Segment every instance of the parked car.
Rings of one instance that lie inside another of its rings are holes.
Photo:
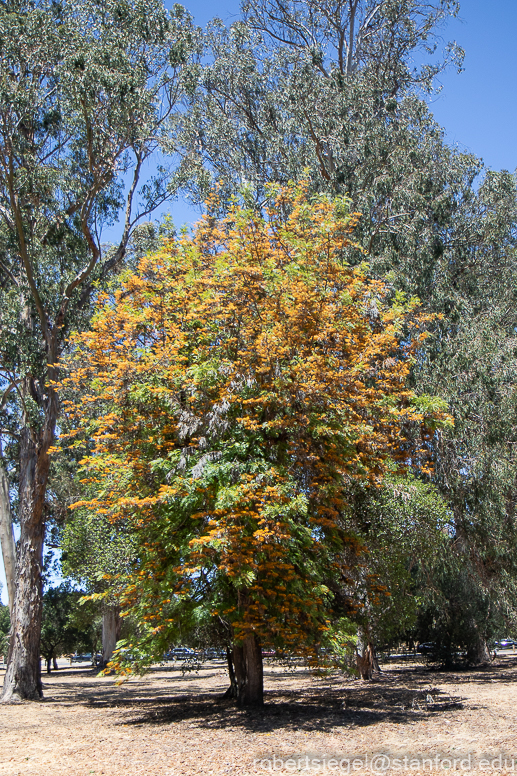
[[[171,661],[179,661],[191,659],[195,658],[196,654],[193,650],[185,647],[179,647],[169,650],[164,656],[164,660]]]
[[[515,641],[507,638],[506,638],[499,641],[496,641],[495,644],[496,649],[507,649],[513,647],[516,643]]]
[[[274,657],[276,653],[275,650],[269,649],[263,649],[262,652],[262,657]]]
[[[212,648],[201,651],[200,656],[201,659],[210,660],[219,660],[226,659],[226,654],[225,650]]]
[[[70,656],[70,663],[84,663],[86,662],[91,664],[98,665],[102,660],[102,653],[96,653],[92,661],[92,653],[82,653],[80,654],[74,654]]]
[[[436,644],[433,642],[424,642],[426,643],[419,644],[417,648],[417,652],[424,655],[429,654],[435,651],[436,649]]]

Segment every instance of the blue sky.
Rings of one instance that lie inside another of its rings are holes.
[[[431,100],[431,108],[437,120],[446,130],[448,141],[481,157],[490,168],[514,171],[517,166],[517,142],[515,126],[517,118],[516,94],[517,90],[517,47],[514,40],[517,29],[517,4],[512,0],[463,0],[459,18],[451,21],[443,31],[443,40],[456,40],[465,50],[464,72],[459,75],[452,71],[441,75],[442,92]],[[238,15],[239,0],[224,0],[217,5],[201,0],[185,3],[199,25],[203,25],[215,15],[229,22]],[[176,202],[169,207],[176,226],[198,219],[196,213],[186,203]],[[0,581],[3,585],[2,600],[6,604],[5,578],[0,556]]]
[[[517,108],[516,103],[517,49],[515,42],[517,26],[517,4],[511,0],[463,0],[458,18],[451,21],[443,34],[444,39],[457,41],[465,50],[464,72],[459,75],[453,72],[446,73],[440,79],[443,86],[442,93],[431,103],[431,108],[438,122],[446,129],[448,141],[479,155],[490,168],[514,171],[517,166],[517,139],[516,134]]]

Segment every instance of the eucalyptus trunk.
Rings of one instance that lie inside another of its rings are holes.
[[[224,695],[224,698],[232,698],[237,699],[238,695],[238,691],[237,682],[234,665],[233,652],[231,648],[228,645],[226,648],[226,654],[228,670],[230,685]]]
[[[485,665],[491,661],[491,658],[486,639],[484,637],[476,628],[474,637],[469,645],[467,652],[467,657],[470,664],[476,666]]]
[[[102,668],[105,668],[111,659],[116,648],[116,644],[120,637],[120,615],[118,606],[114,605],[110,605],[103,611],[102,620]]]
[[[11,635],[1,700],[5,702],[40,699],[42,695],[40,643],[42,612],[42,575],[45,528],[44,502],[49,472],[49,448],[53,440],[57,411],[56,396],[52,395],[48,404],[46,422],[39,433],[27,426],[22,430],[20,449],[19,516],[20,527],[16,571],[16,588],[11,615]]]
[[[372,680],[374,672],[380,673],[380,670],[377,657],[375,652],[375,648],[368,634],[359,629],[356,650],[356,665],[358,673],[362,680]]]

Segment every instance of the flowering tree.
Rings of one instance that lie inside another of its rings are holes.
[[[138,273],[126,276],[119,290],[101,297],[91,332],[76,336],[74,357],[64,385],[83,395],[80,403],[67,405],[73,436],[89,440],[90,454],[83,460],[88,497],[76,505],[132,528],[138,538],[137,561],[125,581],[124,605],[145,625],[141,641],[114,661],[122,673],[126,670],[124,656],[139,664],[143,655],[155,656],[188,626],[211,619],[221,625],[232,648],[236,696],[242,704],[262,703],[262,647],[266,645],[314,657],[333,616],[354,608],[351,566],[361,552],[361,543],[346,525],[355,483],[379,484],[386,470],[423,465],[423,450],[412,442],[411,428],[419,428],[423,439],[447,420],[442,403],[429,397],[417,397],[406,385],[413,355],[425,334],[415,299],[391,298],[384,283],[369,279],[366,264],[351,267],[346,257],[359,250],[349,239],[357,218],[344,198],[308,197],[304,186],[273,190],[264,214],[235,205],[229,215],[218,222],[215,203],[192,237],[167,242],[161,251],[142,260]]]

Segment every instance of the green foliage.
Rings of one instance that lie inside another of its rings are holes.
[[[414,352],[412,410],[429,418],[450,406],[455,426],[429,424],[425,446],[434,460],[433,489],[420,481],[390,479],[380,491],[357,494],[347,527],[369,550],[368,561],[352,582],[361,593],[363,614],[353,615],[385,645],[418,623],[419,634],[452,648],[517,625],[515,402],[517,306],[516,245],[517,193],[514,175],[484,171],[481,160],[448,147],[421,94],[432,91],[435,77],[446,64],[461,65],[461,50],[445,45],[441,61],[414,68],[440,41],[440,26],[459,9],[453,0],[360,2],[248,0],[242,20],[227,28],[217,19],[207,28],[202,46],[187,14],[177,5],[169,15],[158,2],[132,4],[65,1],[4,5],[0,10],[0,115],[4,128],[1,152],[10,163],[0,170],[0,204],[4,216],[0,229],[0,426],[10,477],[17,482],[28,441],[40,435],[43,458],[52,442],[58,411],[53,385],[67,333],[88,324],[91,298],[125,259],[131,266],[173,232],[169,223],[160,232],[149,224],[134,232],[135,224],[168,196],[166,171],[162,169],[139,191],[132,187],[121,243],[105,251],[98,228],[113,222],[124,203],[123,177],[132,173],[135,186],[144,162],[160,147],[182,156],[171,185],[201,201],[217,180],[220,212],[228,211],[240,190],[248,219],[269,198],[267,187],[308,176],[312,194],[338,196],[337,217],[350,201],[359,213],[358,241],[367,251],[371,272],[388,283],[393,309],[404,310],[416,294],[434,314],[433,335]],[[264,477],[259,463],[249,464],[250,438],[241,434],[224,450],[150,454],[146,476],[151,486],[180,470],[194,479],[179,503],[180,534],[167,534],[164,515],[158,515],[153,541],[163,541],[164,552],[184,559],[187,518],[200,507],[197,483],[208,489],[218,482],[218,510],[239,506],[235,476]],[[116,532],[107,519],[80,510],[65,531],[65,564],[96,594],[116,589],[115,577],[140,562],[131,528],[120,520]],[[77,498],[74,456],[54,464],[43,517],[54,525],[63,524],[63,505]],[[172,626],[168,637],[178,641],[228,638],[209,611],[181,600],[183,626]],[[214,358],[190,366],[190,378],[209,392],[215,386],[220,362]],[[156,384],[135,386],[129,401],[144,407],[156,399]],[[307,515],[307,501],[298,493],[288,517]],[[346,259],[361,270],[365,253],[355,246]],[[364,306],[371,323],[378,321],[378,301],[374,297]],[[247,566],[239,571],[238,584],[254,584],[253,572]],[[278,502],[264,510],[267,521],[280,517]],[[222,429],[228,418],[219,407],[211,420]],[[314,438],[323,439],[329,426],[314,423]],[[228,592],[212,586],[214,607]],[[178,602],[171,600],[166,611],[176,623]],[[213,536],[212,551],[221,552],[222,539]],[[188,104],[176,109],[180,94],[188,94]],[[337,585],[328,578],[323,597]],[[192,419],[185,410],[185,439]],[[50,539],[61,543],[59,526]],[[24,510],[15,498],[15,515]],[[343,593],[342,612],[350,613]],[[149,624],[149,643],[157,641]]]
[[[128,273],[120,289],[101,299],[91,332],[77,336],[64,391],[82,390],[80,406],[68,401],[71,444],[87,446],[83,463],[85,495],[75,506],[92,517],[85,535],[94,535],[98,524],[136,537],[134,561],[123,574],[123,607],[141,624],[139,639],[118,656],[138,669],[173,641],[217,631],[213,623],[220,622],[227,642],[239,645],[250,635],[275,649],[315,656],[331,620],[343,617],[340,600],[347,594],[357,609],[356,583],[350,577],[360,559],[363,544],[349,507],[357,483],[374,488],[393,467],[423,469],[421,443],[446,421],[440,401],[429,417],[412,407],[413,394],[405,387],[412,351],[418,347],[426,321],[400,293],[392,302],[384,285],[367,277],[365,266],[350,268],[346,262],[355,218],[326,195],[308,198],[304,185],[275,189],[264,216],[235,203],[229,217],[219,222],[208,213],[191,239],[186,236],[141,260],[137,274]],[[410,332],[412,344],[403,343],[404,332]],[[408,437],[416,429],[417,445]]]
[[[102,610],[101,605],[98,601],[90,600],[81,592],[78,597],[74,594],[68,620],[68,627],[77,633],[79,637],[75,647],[76,652],[86,651],[94,655],[102,649]]]
[[[356,606],[350,615],[367,640],[381,648],[387,648],[401,640],[405,640],[414,627],[420,612],[426,580],[433,571],[450,539],[450,534],[453,529],[452,514],[445,501],[433,485],[409,474],[402,476],[393,473],[385,477],[381,487],[374,489],[360,489],[355,493],[348,518],[350,528],[365,548],[365,553],[352,573]],[[331,590],[336,590],[335,582],[329,580],[328,584]]]
[[[322,640],[322,651],[320,651],[319,660],[321,666],[329,665],[331,667],[337,667],[347,673],[355,671],[355,658],[357,646],[357,623],[345,617],[340,617],[330,624]]]
[[[82,593],[73,590],[68,584],[64,583],[57,587],[48,589],[43,596],[43,614],[41,636],[41,653],[47,661],[64,653],[68,653],[92,647],[92,631],[95,626],[90,611],[86,617],[84,611],[78,616],[77,611]]]
[[[6,659],[9,643],[9,638],[8,638],[10,627],[9,607],[0,604],[0,655],[3,655]]]
[[[154,164],[164,126],[181,107],[180,74],[197,43],[190,16],[177,4],[169,13],[159,0],[127,3],[116,0],[37,0],[33,2],[10,0],[0,5],[0,158],[0,331],[0,434],[2,463],[20,489],[12,510],[20,524],[20,546],[31,550],[19,556],[20,578],[37,579],[43,563],[42,552],[45,523],[59,512],[59,494],[67,491],[56,479],[51,499],[45,500],[50,473],[49,454],[55,439],[60,409],[54,383],[59,379],[59,364],[71,329],[84,328],[89,320],[92,300],[111,274],[122,267],[134,228],[168,198],[168,171],[163,164]],[[40,691],[33,671],[26,667],[37,658],[20,645],[38,645],[38,633],[20,633],[12,656],[18,683],[4,688],[4,693],[19,692],[29,698]],[[17,628],[33,630],[39,627],[40,586],[15,599]],[[123,214],[117,245],[105,247],[105,230]]]
[[[178,6],[169,14],[158,1],[127,6],[122,14],[119,2],[98,3],[86,1],[41,2],[5,4],[0,8],[0,118],[3,128],[0,151],[5,162],[0,171],[0,204],[3,215],[0,231],[0,391],[0,432],[9,440],[3,452],[14,482],[17,478],[23,429],[31,429],[45,438],[44,455],[51,443],[58,411],[51,382],[58,376],[55,367],[71,329],[84,326],[88,321],[91,298],[97,287],[123,261],[134,226],[167,198],[166,172],[161,169],[139,188],[142,166],[156,151],[163,122],[176,109],[179,73],[193,39],[189,16]],[[125,207],[125,219],[119,244],[107,251],[102,243],[102,229],[112,224]],[[169,55],[171,47],[182,43],[185,57],[171,66]],[[125,196],[124,179],[131,175],[133,185]]]
[[[136,540],[134,535],[121,524],[116,527],[112,525],[106,517],[81,510],[73,513],[69,518],[64,528],[62,542],[62,569],[64,574],[80,582],[90,592],[101,592],[109,587],[111,596],[115,595],[117,575],[126,575],[136,560]]]
[[[486,646],[496,638],[510,635],[515,632],[515,616],[506,616],[504,601],[494,601],[490,588],[484,585],[467,554],[457,545],[458,541],[450,538],[429,573],[420,579],[420,595],[418,617],[411,635],[415,641],[432,643],[433,647],[428,653],[428,657],[448,667],[463,663],[473,664],[487,659]],[[515,579],[502,574],[500,583],[508,582],[509,588],[505,593],[515,598]]]

